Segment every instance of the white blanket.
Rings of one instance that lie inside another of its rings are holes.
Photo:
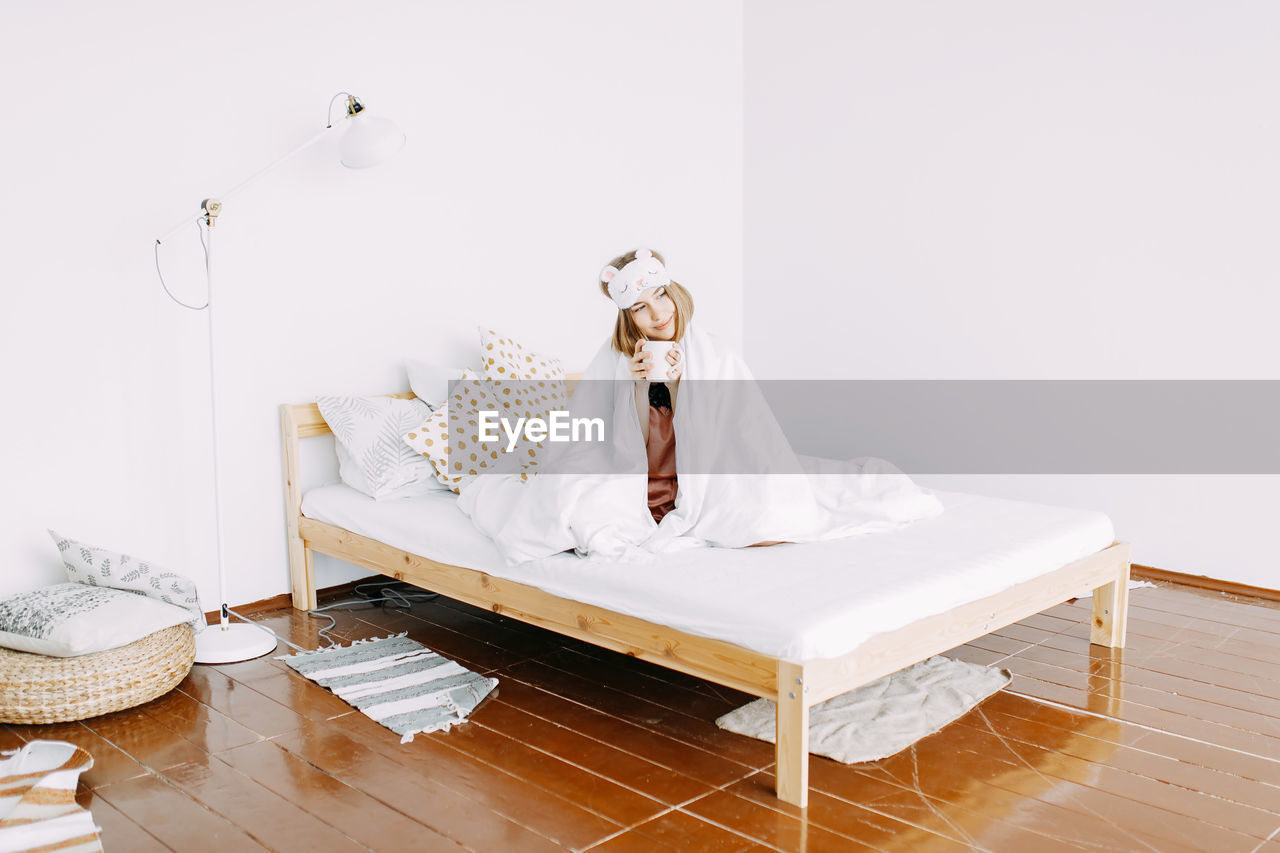
[[[571,417],[598,417],[605,421],[605,443],[577,442],[554,447],[540,474],[524,481],[518,474],[486,474],[463,487],[457,506],[496,544],[508,562],[519,563],[572,549],[585,556],[607,560],[642,559],[647,555],[695,546],[741,547],[764,541],[815,541],[890,529],[940,513],[941,504],[888,462],[870,457],[841,462],[796,456],[744,363],[733,352],[691,325],[680,345],[686,367],[676,395],[674,423],[678,492],[674,510],[656,525],[647,507],[647,457],[628,371],[628,359],[605,344],[589,366],[571,402]]]

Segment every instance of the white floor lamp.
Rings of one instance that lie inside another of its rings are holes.
[[[157,271],[166,293],[176,302],[186,308],[205,311],[208,323],[210,408],[215,506],[216,546],[220,619],[218,624],[205,627],[196,636],[196,663],[224,663],[252,659],[266,654],[276,649],[276,637],[269,630],[250,623],[231,623],[226,594],[218,439],[216,363],[214,306],[212,229],[225,201],[259,178],[315,143],[335,129],[344,131],[340,145],[341,163],[350,168],[363,168],[376,165],[398,152],[405,144],[405,136],[391,120],[364,115],[364,107],[356,97],[344,92],[334,96],[330,103],[330,119],[325,128],[287,154],[266,166],[219,197],[202,200],[200,214],[187,218],[155,241]],[[176,298],[169,290],[160,272],[159,251],[163,241],[193,222],[200,231],[205,253],[206,303],[201,306],[187,304]],[[332,109],[338,99],[346,96],[346,118],[335,127],[332,121]]]

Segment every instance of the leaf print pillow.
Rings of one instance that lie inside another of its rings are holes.
[[[183,624],[186,614],[184,610],[129,591],[67,582],[19,594],[0,600],[0,646],[34,654],[59,657],[79,656],[127,645],[157,631]],[[35,697],[36,693],[23,691],[16,683],[6,696],[25,695]],[[62,690],[74,690],[74,682],[62,681]]]
[[[48,530],[57,545],[70,581],[92,586],[106,587],[138,593],[187,610],[191,614],[190,625],[197,630],[205,624],[204,613],[200,604],[195,583],[188,578],[150,562],[85,544],[62,536],[53,530]]]
[[[360,397],[324,396],[317,399],[317,406],[334,435],[339,464],[339,475],[345,484],[376,500],[420,496],[442,488],[430,463],[403,444],[402,437],[406,432],[419,426],[432,412],[422,400],[390,397]]]

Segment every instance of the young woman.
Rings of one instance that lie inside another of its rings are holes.
[[[940,503],[883,460],[820,461],[797,457],[742,358],[714,336],[692,325],[693,301],[686,289],[671,280],[661,256],[644,248],[617,257],[599,273],[600,288],[618,307],[614,331],[585,370],[570,403],[574,415],[602,416],[606,438],[557,445],[560,453],[535,476],[479,476],[461,490],[458,506],[513,564],[572,550],[585,557],[612,562],[644,561],[659,553],[704,546],[734,548],[778,542],[807,542],[887,529],[940,512]],[[652,370],[654,354],[644,349],[645,342],[665,342],[665,374]]]
[[[655,522],[660,522],[674,507],[678,487],[673,419],[679,379],[683,371],[679,345],[693,314],[693,302],[689,292],[666,274],[664,260],[660,254],[640,248],[613,259],[601,272],[600,287],[619,307],[613,335],[613,347],[619,353],[630,356],[629,373],[635,384],[636,410],[648,457],[648,508]],[[664,356],[667,363],[666,382],[649,380],[655,354],[644,349],[646,341],[673,341]]]

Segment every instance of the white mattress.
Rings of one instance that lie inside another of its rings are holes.
[[[990,595],[1109,546],[1115,540],[1111,521],[1102,513],[937,491],[947,510],[940,515],[893,531],[824,542],[745,549],[696,548],[660,557],[647,564],[616,564],[583,559],[569,552],[515,566],[508,565],[488,538],[456,507],[456,496],[445,491],[415,498],[377,502],[346,486],[336,483],[307,491],[302,504],[303,514],[422,556],[535,586],[549,593],[792,660],[836,657],[854,649],[870,636]]]

